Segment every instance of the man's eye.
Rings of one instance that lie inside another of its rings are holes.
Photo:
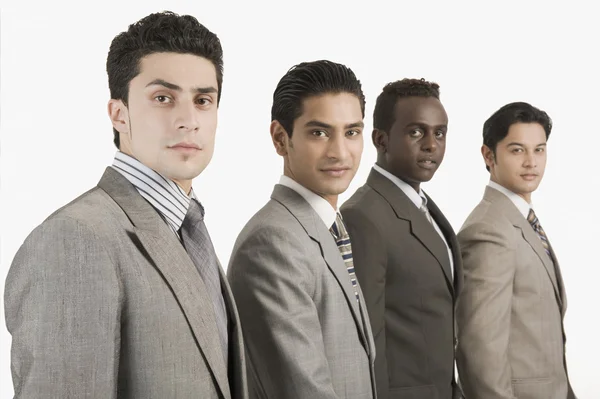
[[[313,135],[317,137],[324,137],[326,136],[326,132],[322,130],[316,130],[312,132]]]
[[[160,103],[170,103],[172,101],[170,97],[162,95],[158,95],[160,96],[156,96],[155,99],[157,101]]]
[[[210,99],[206,98],[199,98],[196,100],[197,104],[198,104],[202,106],[209,105],[212,101]]]

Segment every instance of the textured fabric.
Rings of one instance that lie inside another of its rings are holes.
[[[11,366],[16,398],[96,398],[100,399],[175,398],[231,399],[247,398],[245,357],[239,320],[231,292],[221,273],[221,279],[231,320],[231,366],[228,370],[223,360],[211,299],[200,276],[181,243],[157,212],[121,174],[109,166],[98,185],[49,217],[29,235],[15,257],[8,273],[5,292],[5,314],[7,327],[12,336]]]
[[[186,250],[200,274],[210,296],[215,313],[216,321],[219,332],[219,336],[224,359],[227,363],[228,355],[228,329],[227,314],[223,297],[219,273],[219,268],[215,251],[204,221],[204,216],[202,208],[196,200],[191,200],[187,214],[182,224],[181,229],[182,242]]]
[[[456,315],[459,334],[457,353],[458,369],[463,389],[467,398],[511,399],[564,399],[573,397],[566,370],[563,319],[567,306],[558,262],[554,263],[536,232],[508,196],[496,189],[487,186],[483,199],[470,214],[458,235],[463,260],[464,284],[458,301]]]
[[[372,335],[366,312],[356,298],[346,267],[328,228],[307,201],[298,192],[282,185],[276,185],[270,201],[250,219],[236,240],[227,272],[239,309],[248,357],[249,388],[252,399],[370,399],[374,397],[373,363],[375,358]],[[356,286],[361,297],[360,286]]]
[[[355,295],[358,302],[359,298],[356,288],[357,282],[354,267],[351,244],[350,238],[342,219],[341,215],[337,213],[336,219],[330,230],[334,238],[339,249],[349,274],[352,285],[355,291]]]

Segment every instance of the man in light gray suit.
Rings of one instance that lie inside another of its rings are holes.
[[[235,303],[204,224],[204,211],[191,189],[192,179],[202,172],[212,158],[222,80],[222,49],[218,38],[192,17],[166,12],[148,15],[112,40],[107,66],[111,96],[108,107],[118,150],[112,165],[105,172],[97,186],[54,213],[30,234],[14,259],[6,281],[5,302],[7,327],[12,336],[12,373],[16,398],[247,398],[243,342]]]
[[[463,259],[464,283],[457,305],[458,340],[457,361],[461,383],[467,398],[490,399],[574,399],[566,368],[563,320],[566,309],[566,294],[557,257],[533,209],[531,195],[541,182],[545,170],[547,141],[552,125],[548,114],[526,103],[518,102],[505,105],[484,123],[482,153],[491,178],[483,198],[467,219],[458,235]]]
[[[359,165],[363,147],[364,98],[360,83],[351,70],[342,65],[327,61],[315,61],[295,66],[281,79],[275,91],[272,110],[271,136],[278,154],[284,158],[284,172],[269,201],[248,223],[240,234],[234,247],[227,274],[239,308],[248,358],[249,389],[251,398],[290,399],[374,398],[374,345],[363,296],[354,274],[351,244],[341,216],[337,211],[338,195],[346,190]]]

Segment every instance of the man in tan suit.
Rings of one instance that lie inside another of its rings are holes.
[[[467,398],[486,399],[555,399],[576,398],[569,384],[565,361],[563,319],[566,308],[566,296],[557,258],[531,204],[531,193],[536,190],[543,176],[546,162],[546,143],[552,127],[551,121],[546,113],[526,103],[512,103],[502,107],[484,123],[482,153],[491,178],[483,199],[467,219],[458,236],[463,259],[464,284],[457,305],[458,340],[457,359],[461,383]]]

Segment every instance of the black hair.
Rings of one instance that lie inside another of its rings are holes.
[[[433,82],[429,82],[424,79],[414,79],[406,78],[401,80],[389,83],[385,85],[382,91],[377,98],[373,115],[373,124],[374,128],[382,131],[389,132],[395,121],[395,108],[398,99],[408,97],[433,97],[439,100],[439,85]]]
[[[549,138],[552,128],[552,120],[546,112],[535,107],[525,102],[514,102],[503,106],[485,121],[483,128],[483,144],[487,146],[495,155],[497,144],[507,136],[510,126],[516,123],[537,123],[542,126],[546,134],[546,139]],[[489,166],[485,168],[489,171]]]
[[[192,54],[208,59],[214,66],[216,71],[218,88],[217,105],[220,100],[223,74],[223,53],[220,41],[217,36],[200,23],[195,17],[188,15],[180,15],[167,11],[151,14],[130,25],[128,30],[117,35],[112,41],[106,63],[111,98],[123,101],[126,106],[128,99],[129,85],[132,79],[140,73],[140,62],[142,58],[151,54],[161,52],[170,52],[184,54]],[[113,128],[114,136],[114,143],[119,149],[119,132]]]
[[[365,99],[360,82],[351,69],[344,65],[325,60],[319,60],[311,62],[304,62],[294,66],[281,78],[273,94],[273,103],[271,111],[271,120],[277,120],[287,132],[288,136],[292,136],[294,122],[303,112],[302,103],[305,98],[331,93],[347,93],[354,94],[359,100],[363,119],[365,108]]]

